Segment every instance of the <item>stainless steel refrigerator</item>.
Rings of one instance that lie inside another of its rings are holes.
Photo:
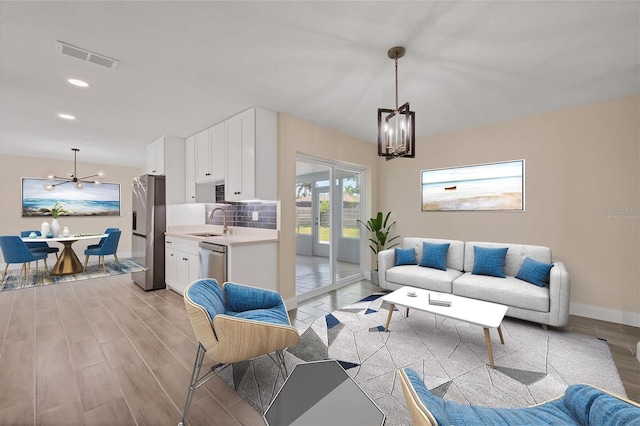
[[[131,273],[132,279],[143,289],[147,291],[165,288],[165,269],[164,236],[166,221],[165,194],[165,178],[161,176],[143,175],[133,180],[132,187],[133,200],[132,207],[132,256],[134,260],[148,268],[146,271]]]

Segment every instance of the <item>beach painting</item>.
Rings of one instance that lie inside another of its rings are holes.
[[[86,183],[83,189],[77,189],[72,182],[63,184],[63,180],[55,182],[56,188],[52,191],[47,191],[42,187],[48,180],[35,178],[22,178],[22,217],[42,217],[51,216],[49,210],[59,201],[68,212],[63,216],[120,216],[121,212],[120,195],[120,184],[114,183],[104,183],[97,185]]]
[[[524,211],[524,160],[513,161],[429,170],[421,170],[422,211]]]

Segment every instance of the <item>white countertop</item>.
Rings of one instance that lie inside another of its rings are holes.
[[[223,231],[222,226],[216,225],[187,225],[183,226],[170,226],[164,235],[196,241],[204,241],[227,246],[273,242],[277,242],[279,234],[277,230],[247,228],[241,227],[229,227],[231,234],[223,235]],[[221,234],[218,236],[207,237],[194,235],[196,233],[202,233]]]

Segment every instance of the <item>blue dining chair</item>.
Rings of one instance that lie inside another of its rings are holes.
[[[106,239],[106,237],[104,237],[100,239],[100,241],[96,244],[89,245],[88,244],[87,249],[93,249],[100,248],[104,243]],[[105,229],[104,234],[109,234],[112,232],[119,231],[119,228],[106,228],[106,231]]]
[[[58,257],[59,247],[50,247],[47,243],[42,241],[36,242],[27,242],[25,243],[28,249],[33,252],[44,252],[48,254],[52,253],[56,254],[56,260]],[[20,236],[24,238],[27,237],[33,232],[39,237],[41,236],[41,232],[37,230],[22,231]]]
[[[95,255],[99,256],[99,264],[102,263],[103,268],[103,272],[106,273],[106,268],[104,258],[105,255],[113,255],[121,270],[121,267],[116,253],[121,233],[121,231],[115,231],[110,233],[109,233],[104,242],[100,247],[94,248],[87,248],[84,253],[86,257],[85,258],[84,270],[86,271],[87,266],[90,255]]]
[[[48,253],[44,252],[32,252],[29,249],[19,236],[0,236],[0,245],[6,265],[0,283],[4,282],[9,265],[13,263],[22,263],[25,274],[25,282],[29,283],[30,262],[36,261],[36,274],[38,270],[38,260],[44,260],[45,269],[49,269],[46,260]]]

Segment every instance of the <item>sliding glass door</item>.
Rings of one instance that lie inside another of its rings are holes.
[[[310,297],[362,278],[363,274],[362,261],[362,242],[358,220],[361,219],[361,188],[362,170],[334,163],[303,157],[297,159],[296,175],[296,292],[298,299]]]

